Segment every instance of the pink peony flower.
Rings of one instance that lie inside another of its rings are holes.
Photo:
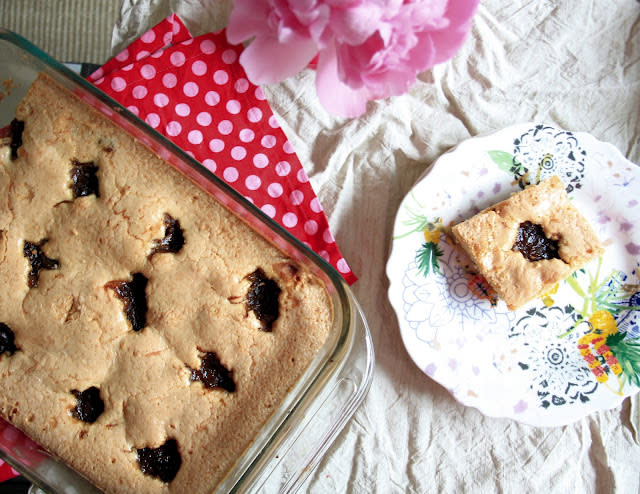
[[[330,7],[326,2],[310,0],[235,0],[226,32],[228,40],[235,45],[253,37],[253,41],[241,54],[240,60],[250,80],[256,84],[267,84],[277,82],[294,75],[305,67],[317,55],[323,34],[329,21]]]
[[[367,100],[381,99],[407,92],[415,82],[418,74],[452,57],[464,42],[479,0],[235,0],[226,34],[230,42],[235,43],[252,40],[241,56],[240,61],[252,82],[261,84],[277,82],[295,74],[305,67],[317,56],[316,86],[318,97],[326,109],[339,116],[354,117],[365,113]]]

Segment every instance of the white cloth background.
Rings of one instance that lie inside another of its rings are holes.
[[[305,490],[312,493],[339,492],[427,493],[432,492],[531,492],[640,493],[640,440],[634,424],[638,424],[638,397],[628,399],[617,409],[599,412],[568,426],[548,429],[525,426],[511,420],[490,418],[457,403],[443,388],[423,374],[408,357],[401,340],[395,315],[388,301],[385,265],[389,254],[394,218],[400,202],[416,180],[441,154],[464,139],[522,122],[537,121],[591,134],[618,147],[632,162],[640,163],[640,3],[636,0],[483,0],[466,44],[454,59],[423,75],[408,95],[370,104],[366,115],[356,120],[340,120],[326,113],[315,97],[314,74],[310,69],[282,83],[264,88],[270,103],[299,156],[324,207],[337,242],[360,281],[352,287],[370,323],[377,359],[375,378],[367,398],[309,480]],[[112,37],[114,52],[170,12],[178,12],[197,34],[224,27],[231,3],[212,0],[125,0]]]

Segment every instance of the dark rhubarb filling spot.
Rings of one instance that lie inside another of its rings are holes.
[[[4,323],[0,323],[0,354],[7,353],[12,356],[18,349],[15,344],[15,336],[12,330]]]
[[[178,450],[178,445],[176,439],[168,439],[165,443],[157,448],[150,448],[148,447],[137,449],[138,463],[141,470],[144,474],[159,478],[162,482],[169,482],[174,479],[178,472],[181,465],[181,456]]]
[[[134,273],[131,281],[121,280],[117,280],[111,281],[106,284],[106,288],[114,290],[117,296],[123,303],[123,310],[134,331],[141,331],[146,325],[147,302],[145,290],[148,280],[142,273]]]
[[[14,118],[11,122],[9,127],[9,131],[11,139],[10,148],[10,155],[12,160],[17,159],[17,154],[18,148],[22,146],[22,136],[24,129],[24,122]]]
[[[59,269],[59,264],[58,260],[48,258],[42,251],[42,247],[47,241],[47,239],[43,239],[39,243],[35,243],[28,241],[24,241],[23,255],[29,260],[30,270],[28,274],[28,284],[29,288],[37,288],[39,281],[39,275],[41,270],[55,270]]]
[[[279,298],[281,290],[277,283],[273,280],[268,278],[262,270],[260,267],[246,277],[251,283],[247,294],[246,301],[248,309],[252,311],[256,317],[261,323],[261,330],[269,332],[272,330],[272,326],[279,316]]]
[[[100,391],[97,387],[93,386],[83,391],[71,390],[71,392],[77,400],[76,406],[72,409],[71,413],[73,417],[84,422],[91,423],[95,422],[104,410],[104,404],[100,395]]]
[[[185,242],[183,233],[179,221],[170,216],[169,214],[164,213],[163,223],[165,227],[165,231],[164,238],[160,239],[154,239],[149,257],[150,257],[158,253],[178,253],[182,248]]]
[[[73,192],[74,198],[84,197],[92,194],[99,198],[99,187],[97,174],[98,168],[92,161],[88,162],[80,162],[74,159],[72,163],[71,175],[72,183],[71,187]]]
[[[558,241],[547,238],[541,225],[533,223],[529,221],[525,221],[519,225],[515,242],[512,248],[513,251],[518,251],[529,261],[533,262],[541,260],[560,259],[558,252]]]
[[[207,389],[218,388],[222,388],[229,392],[235,392],[236,386],[232,376],[232,372],[224,366],[214,352],[207,352],[201,359],[201,365],[199,370],[192,369],[190,377],[191,381],[200,381]]]

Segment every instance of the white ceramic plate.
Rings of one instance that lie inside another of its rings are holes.
[[[395,223],[392,251],[387,266],[390,302],[397,314],[403,341],[412,359],[429,376],[450,390],[457,400],[490,416],[509,417],[531,425],[552,426],[567,424],[597,410],[615,407],[627,396],[637,392],[640,384],[640,168],[624,158],[617,149],[584,133],[573,133],[549,126],[530,123],[511,127],[485,137],[472,138],[442,156],[402,201]],[[503,301],[497,301],[487,292],[486,280],[471,273],[466,256],[454,248],[442,228],[462,220],[518,191],[527,183],[535,183],[554,174],[562,179],[572,200],[585,216],[606,246],[605,254],[558,285],[557,291],[530,303],[516,311],[509,311]]]

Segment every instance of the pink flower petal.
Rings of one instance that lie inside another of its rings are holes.
[[[246,72],[249,79],[256,85],[267,84],[278,82],[299,72],[313,59],[317,52],[317,45],[311,40],[296,40],[286,44],[279,43],[277,40],[269,38],[256,38],[242,53],[239,60]]]
[[[318,62],[318,66],[316,76],[316,90],[320,101],[325,108],[330,112],[338,116],[351,118],[362,115],[366,110],[366,106],[368,98],[368,94],[365,88],[355,90],[340,81],[338,76],[337,61],[335,49],[335,45],[331,44],[327,49],[321,51]]]
[[[344,43],[337,43],[336,50],[338,73],[340,80],[352,88],[357,89],[363,85],[363,79],[369,75],[375,74],[381,64],[376,61],[376,56],[384,51],[384,44],[379,33],[376,32],[363,43],[359,45],[354,46]]]
[[[244,41],[260,34],[268,34],[271,30],[266,21],[266,17],[269,11],[267,2],[260,0],[236,0],[232,11],[230,15],[228,24],[226,31],[227,40],[233,44],[239,44]]]
[[[443,29],[436,31],[430,33],[431,40],[436,48],[436,55],[434,64],[438,64],[448,60],[453,57],[460,48],[466,39],[471,25],[471,20],[476,11],[479,0],[452,0],[448,3],[446,16],[450,21],[450,25],[447,29]]]
[[[363,43],[379,28],[379,24],[383,13],[379,6],[366,4],[360,4],[351,8],[335,10],[331,16],[331,29],[335,34],[338,42],[345,43],[352,45],[358,45]]]
[[[329,21],[331,12],[330,6],[328,5],[321,4],[315,0],[310,0],[306,2],[301,2],[302,4],[307,3],[307,5],[297,5],[296,8],[291,7],[295,13],[297,18],[306,28],[310,37],[316,41],[321,39]]]
[[[431,41],[435,47],[435,56],[433,65],[445,62],[453,57],[463,44],[466,39],[469,30],[464,26],[459,26],[455,29],[442,30],[430,33],[429,34]]]
[[[469,24],[476,11],[481,0],[448,0],[445,17],[449,19],[452,25],[456,25],[460,26]]]

